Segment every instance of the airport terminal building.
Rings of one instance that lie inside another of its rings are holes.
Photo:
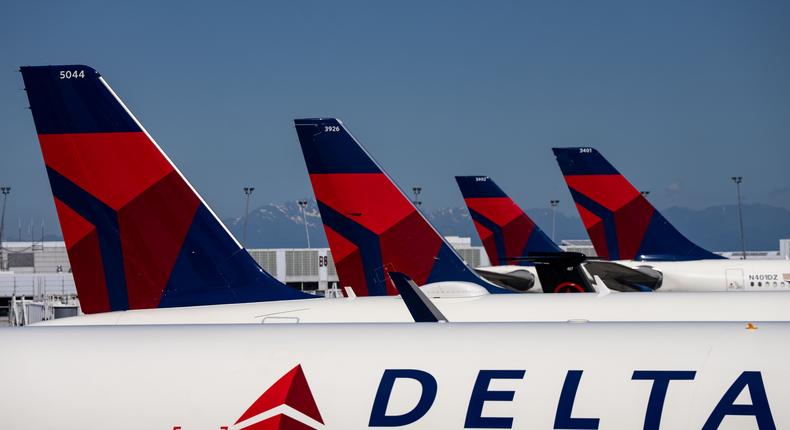
[[[64,241],[48,241],[44,242],[4,242],[0,260],[0,326],[7,322],[10,307],[14,298],[38,301],[66,301],[77,296]],[[335,297],[339,295],[340,286],[330,248],[278,248],[274,249],[249,249],[251,254],[261,267],[282,282],[290,286],[322,296]],[[469,237],[447,236],[447,240],[464,260],[472,267],[483,267],[491,265],[483,246],[473,246]],[[747,258],[765,258],[790,259],[790,239],[782,239],[778,251],[748,251]],[[560,245],[565,251],[580,252],[594,258],[595,252],[589,240],[563,240]],[[725,257],[738,259],[741,252],[721,252]]]
[[[11,297],[37,298],[48,296],[62,296],[77,295],[64,241],[52,241],[50,242],[4,242],[1,257],[3,271],[0,271],[0,308]],[[275,249],[250,249],[249,252],[262,268],[282,282],[293,287],[324,296],[328,290],[340,287],[330,248],[277,248]],[[446,238],[464,260],[473,267],[488,266],[490,262],[482,246],[472,246],[470,238],[450,236]]]

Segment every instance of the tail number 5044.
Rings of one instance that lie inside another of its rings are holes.
[[[84,70],[68,70],[64,71],[62,69],[59,73],[59,78],[62,79],[85,78],[85,74]]]

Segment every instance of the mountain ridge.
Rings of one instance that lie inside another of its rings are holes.
[[[252,248],[299,248],[307,246],[304,223],[307,219],[311,247],[327,247],[327,242],[315,200],[309,200],[304,215],[295,201],[266,204],[251,210],[248,222],[248,238],[246,246]],[[719,205],[697,210],[674,206],[661,210],[666,218],[691,240],[712,251],[732,251],[740,249],[740,238],[737,215],[737,207],[733,205]],[[790,210],[765,204],[744,204],[743,208],[744,226],[747,250],[778,250],[778,239],[790,237]],[[479,245],[480,241],[465,207],[460,206],[424,212],[425,216],[442,235],[472,237],[472,244]],[[580,219],[576,216],[570,216],[557,211],[555,237],[559,240],[588,238]],[[528,214],[550,237],[552,227],[551,208],[534,208],[526,210]],[[243,236],[243,216],[223,219],[231,232],[241,241]]]

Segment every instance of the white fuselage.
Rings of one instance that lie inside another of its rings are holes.
[[[723,259],[715,260],[648,262],[630,260],[616,262],[634,268],[642,266],[651,268],[662,273],[663,277],[662,284],[658,291],[790,291],[790,260],[740,260]]]
[[[678,291],[697,291],[702,292],[725,291],[790,291],[790,260],[744,260],[723,259],[719,260],[671,261],[654,261],[619,260],[614,262],[632,268],[647,267],[660,272],[663,276],[661,286],[655,292]],[[478,268],[478,270],[502,274],[525,270],[535,276],[535,286],[527,292],[542,293],[540,282],[534,267],[528,266],[504,265]]]
[[[566,294],[487,294],[474,297],[432,299],[436,306],[451,322],[502,322],[525,321],[535,322],[590,321],[790,321],[790,292],[777,292],[758,294],[739,292],[701,293],[687,292],[669,292],[660,294],[648,293],[620,293],[602,294],[588,293]],[[43,325],[90,325],[276,323],[375,322],[408,322],[412,319],[400,296],[334,299],[311,299],[241,304],[141,310],[103,313],[46,321]]]
[[[0,391],[3,429],[67,428],[72,429],[241,429],[281,414],[307,425],[278,427],[270,423],[255,428],[361,429],[380,426],[391,416],[406,415],[423,402],[421,412],[411,415],[402,429],[456,429],[490,426],[491,418],[500,417],[498,428],[552,429],[556,419],[599,419],[599,429],[642,429],[647,415],[658,415],[662,429],[698,429],[704,428],[741,429],[790,428],[790,368],[785,361],[790,354],[790,323],[756,323],[751,329],[740,323],[482,323],[412,324],[246,325],[117,327],[31,327],[0,330],[1,357],[0,378],[6,388]],[[235,425],[259,397],[296,366],[301,366],[305,379],[287,380],[278,393],[266,393],[266,403]],[[659,389],[655,373],[673,375],[666,391]],[[286,399],[284,392],[291,386],[302,387],[309,387]],[[660,391],[663,407],[649,400],[654,389]],[[738,405],[753,405],[745,415],[734,415]],[[319,413],[301,413],[304,404],[314,404]]]

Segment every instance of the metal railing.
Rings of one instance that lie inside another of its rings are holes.
[[[12,274],[0,275],[0,297],[24,297],[37,298],[54,295],[61,296],[75,295],[76,291],[74,280],[71,274],[66,273],[54,274],[39,274],[16,273]]]

